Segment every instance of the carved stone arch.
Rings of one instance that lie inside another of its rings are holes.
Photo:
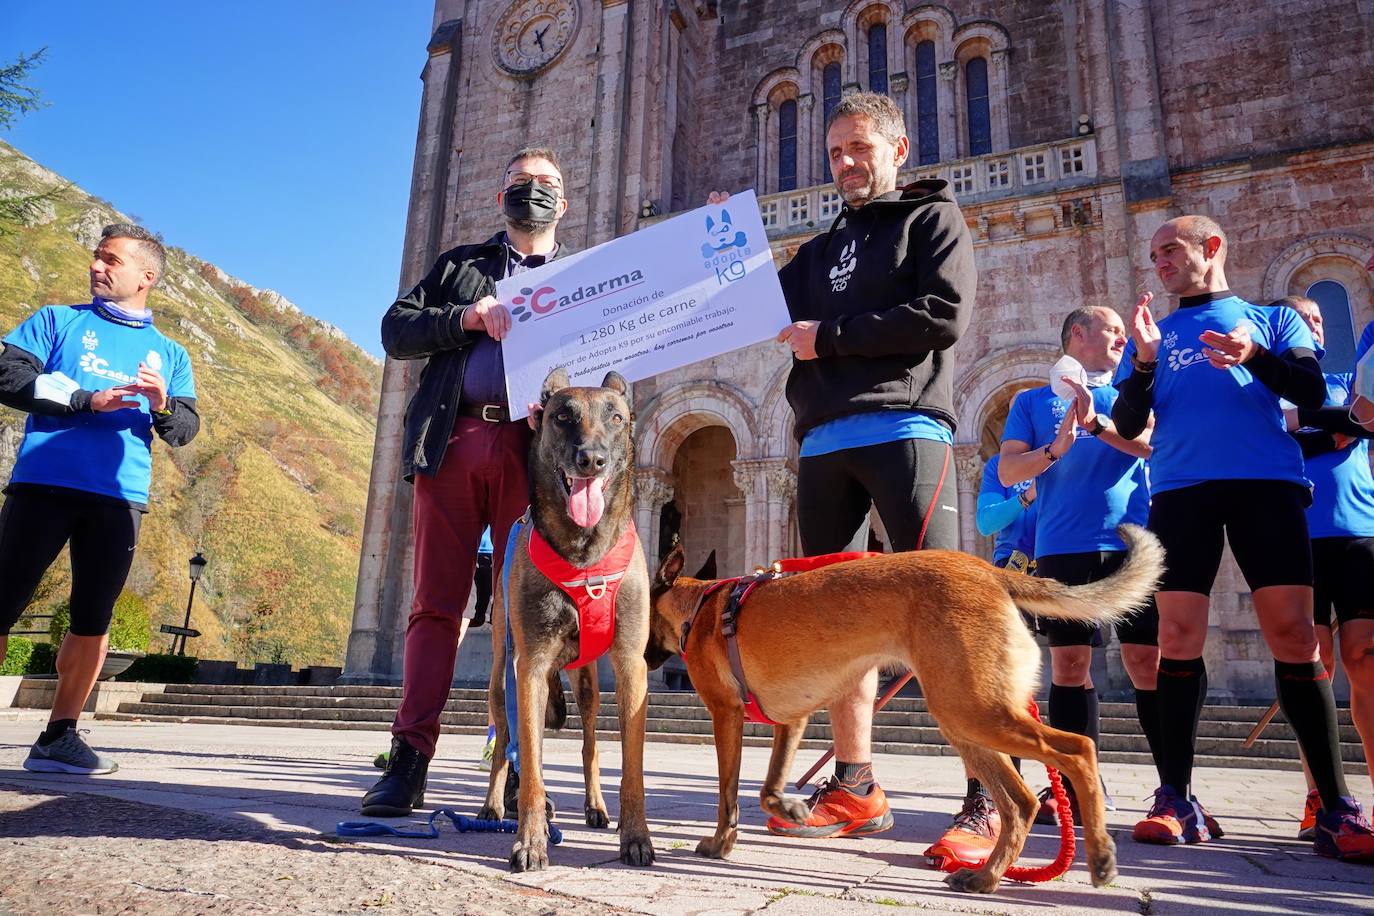
[[[958,408],[959,426],[958,442],[965,444],[979,445],[979,436],[990,414],[1000,403],[999,399],[1009,387],[1030,381],[1042,384],[1047,380],[1048,369],[1061,355],[1060,347],[1046,343],[1029,344],[996,353],[978,363],[955,381],[955,402]]]
[[[909,32],[911,28],[924,21],[930,21],[937,25],[946,42],[951,42],[954,34],[958,27],[956,18],[950,10],[942,5],[932,4],[924,4],[911,9],[901,19],[904,30]]]
[[[954,33],[955,111],[957,122],[958,149],[960,155],[970,155],[968,140],[968,100],[965,70],[970,60],[980,57],[987,59],[991,146],[993,152],[1003,152],[1010,148],[1009,122],[1010,94],[1009,66],[1010,40],[1007,31],[996,23],[984,20],[965,23]]]
[[[800,76],[796,67],[782,67],[774,70],[761,79],[756,86],[752,95],[753,105],[767,104],[773,95],[776,88],[781,85],[789,82],[796,86],[800,83]]]
[[[802,95],[810,94],[818,100],[821,88],[814,79],[820,67],[834,59],[842,62],[847,53],[845,33],[838,29],[829,29],[813,36],[803,45],[796,58],[795,70],[800,74],[798,82]],[[821,55],[823,48],[827,52]]]
[[[939,159],[943,161],[956,158],[958,146],[958,118],[956,112],[954,45],[953,37],[958,25],[953,13],[944,6],[928,4],[911,9],[903,18],[902,58],[903,68],[913,82],[917,79],[916,47],[929,39],[934,45],[936,69],[936,100]],[[919,121],[917,92],[913,89],[906,96],[905,115],[909,134],[916,146]],[[918,156],[914,153],[908,164],[917,162]]]
[[[790,359],[781,364],[767,383],[758,416],[759,443],[760,451],[768,456],[785,456],[794,464],[798,456],[798,447],[793,432],[794,417],[785,393],[786,382],[791,370]]]
[[[1365,237],[1350,233],[1329,232],[1308,236],[1288,246],[1270,262],[1264,274],[1263,287],[1266,299],[1270,301],[1295,292],[1290,285],[1294,277],[1306,264],[1323,257],[1339,257],[1348,259],[1363,271],[1363,265],[1374,242]]]
[[[728,428],[735,440],[738,458],[756,457],[758,436],[754,419],[755,407],[744,393],[735,387],[719,382],[690,382],[670,388],[650,401],[637,424],[636,464],[641,468],[656,467],[671,472],[677,449],[690,434],[706,426],[716,425]]]
[[[975,20],[964,24],[955,30],[951,37],[956,50],[970,40],[981,38],[986,40],[990,51],[1008,51],[1010,47],[1010,35],[1001,25],[989,20]]]

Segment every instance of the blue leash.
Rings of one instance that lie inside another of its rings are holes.
[[[432,812],[429,816],[426,828],[415,830],[394,827],[387,824],[373,821],[343,821],[336,824],[336,835],[344,837],[391,836],[403,838],[436,839],[440,832],[435,820],[442,815],[448,817],[459,832],[495,832],[516,833],[519,822],[509,819],[498,820],[482,819],[461,815],[450,809],[440,808]],[[553,845],[560,845],[563,839],[562,831],[550,822],[548,826],[549,840]]]

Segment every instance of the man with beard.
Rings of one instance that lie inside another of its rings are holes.
[[[382,321],[382,343],[390,358],[429,359],[407,411],[403,449],[405,478],[415,484],[413,516],[415,592],[405,640],[402,700],[392,728],[393,740],[384,775],[363,798],[362,813],[371,816],[405,816],[422,804],[428,764],[433,757],[459,645],[469,623],[464,617],[484,528],[490,525],[494,544],[505,545],[510,528],[528,504],[527,457],[532,430],[524,421],[511,422],[505,391],[501,341],[512,325],[509,310],[492,296],[497,281],[544,264],[567,250],[555,240],[555,228],[567,208],[561,171],[553,150],[528,146],[510,159],[496,201],[504,214],[506,229],[480,244],[460,246],[442,255],[429,273],[408,295],[393,304]],[[495,551],[492,574],[499,577],[501,552]]]
[[[845,96],[830,114],[826,137],[831,172],[845,204],[829,230],[804,244],[779,276],[793,322],[779,332],[794,358],[786,389],[800,446],[797,515],[802,546],[808,556],[862,548],[869,510],[876,507],[894,550],[959,547],[955,476],[951,454],[955,419],[952,402],[953,346],[968,325],[976,286],[972,238],[946,181],[928,179],[898,189],[896,177],[910,150],[900,109],[884,94],[857,92]],[[879,672],[871,669],[829,708],[837,755],[835,774],[812,797],[806,822],[798,825],[773,816],[767,829],[785,836],[826,837],[872,834],[891,828],[893,821],[883,791],[874,780],[871,759],[871,729]]]

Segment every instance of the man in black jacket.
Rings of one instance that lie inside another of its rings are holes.
[[[830,169],[846,204],[828,231],[804,244],[779,276],[793,322],[778,335],[795,356],[786,389],[800,446],[797,516],[803,548],[810,555],[860,548],[870,507],[876,507],[893,549],[958,548],[957,490],[951,450],[955,419],[952,401],[953,347],[969,323],[976,284],[972,238],[945,181],[920,181],[898,189],[896,176],[910,149],[900,111],[887,96],[862,91],[845,96],[832,111],[826,131]],[[830,708],[836,751],[836,773],[815,796],[805,825],[771,818],[769,831],[790,836],[858,835],[886,830],[893,823],[884,794],[872,778],[870,734],[879,675],[872,669]]]
[[[433,756],[459,646],[467,625],[464,615],[484,527],[489,526],[496,549],[492,575],[500,575],[502,552],[512,525],[528,504],[527,460],[531,431],[526,422],[511,422],[505,391],[501,341],[511,326],[510,313],[493,295],[497,281],[548,262],[563,251],[555,239],[556,224],[568,209],[561,172],[551,149],[523,148],[510,160],[496,201],[505,216],[506,230],[479,244],[461,246],[443,254],[421,283],[391,306],[382,322],[382,345],[392,359],[429,359],[407,411],[403,446],[404,476],[415,484],[413,519],[415,594],[406,633],[402,700],[392,728],[393,740],[385,774],[363,798],[363,813],[370,816],[403,816],[422,803],[428,763]]]

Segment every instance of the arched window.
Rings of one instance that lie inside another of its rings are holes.
[[[982,57],[974,57],[968,61],[965,68],[968,117],[968,155],[975,156],[990,153],[992,149],[987,60]]]
[[[797,189],[797,101],[791,98],[781,103],[778,110],[778,134],[779,138],[778,155],[778,191],[787,191]]]
[[[1306,293],[1307,297],[1318,303],[1322,314],[1325,354],[1321,362],[1324,371],[1332,373],[1352,372],[1354,367],[1356,339],[1348,292],[1342,284],[1334,280],[1324,279],[1311,284]]]
[[[919,165],[939,162],[939,138],[935,43],[928,40],[918,44],[916,48],[917,153]]]
[[[831,113],[840,100],[842,93],[842,68],[840,62],[831,62],[824,67],[822,73],[822,122],[820,143],[821,147],[820,161],[827,164],[824,174],[829,174],[828,161],[828,151],[825,134]]]
[[[887,48],[887,25],[880,22],[870,26],[868,33],[868,81],[870,91],[877,93],[886,93],[888,89]]]

